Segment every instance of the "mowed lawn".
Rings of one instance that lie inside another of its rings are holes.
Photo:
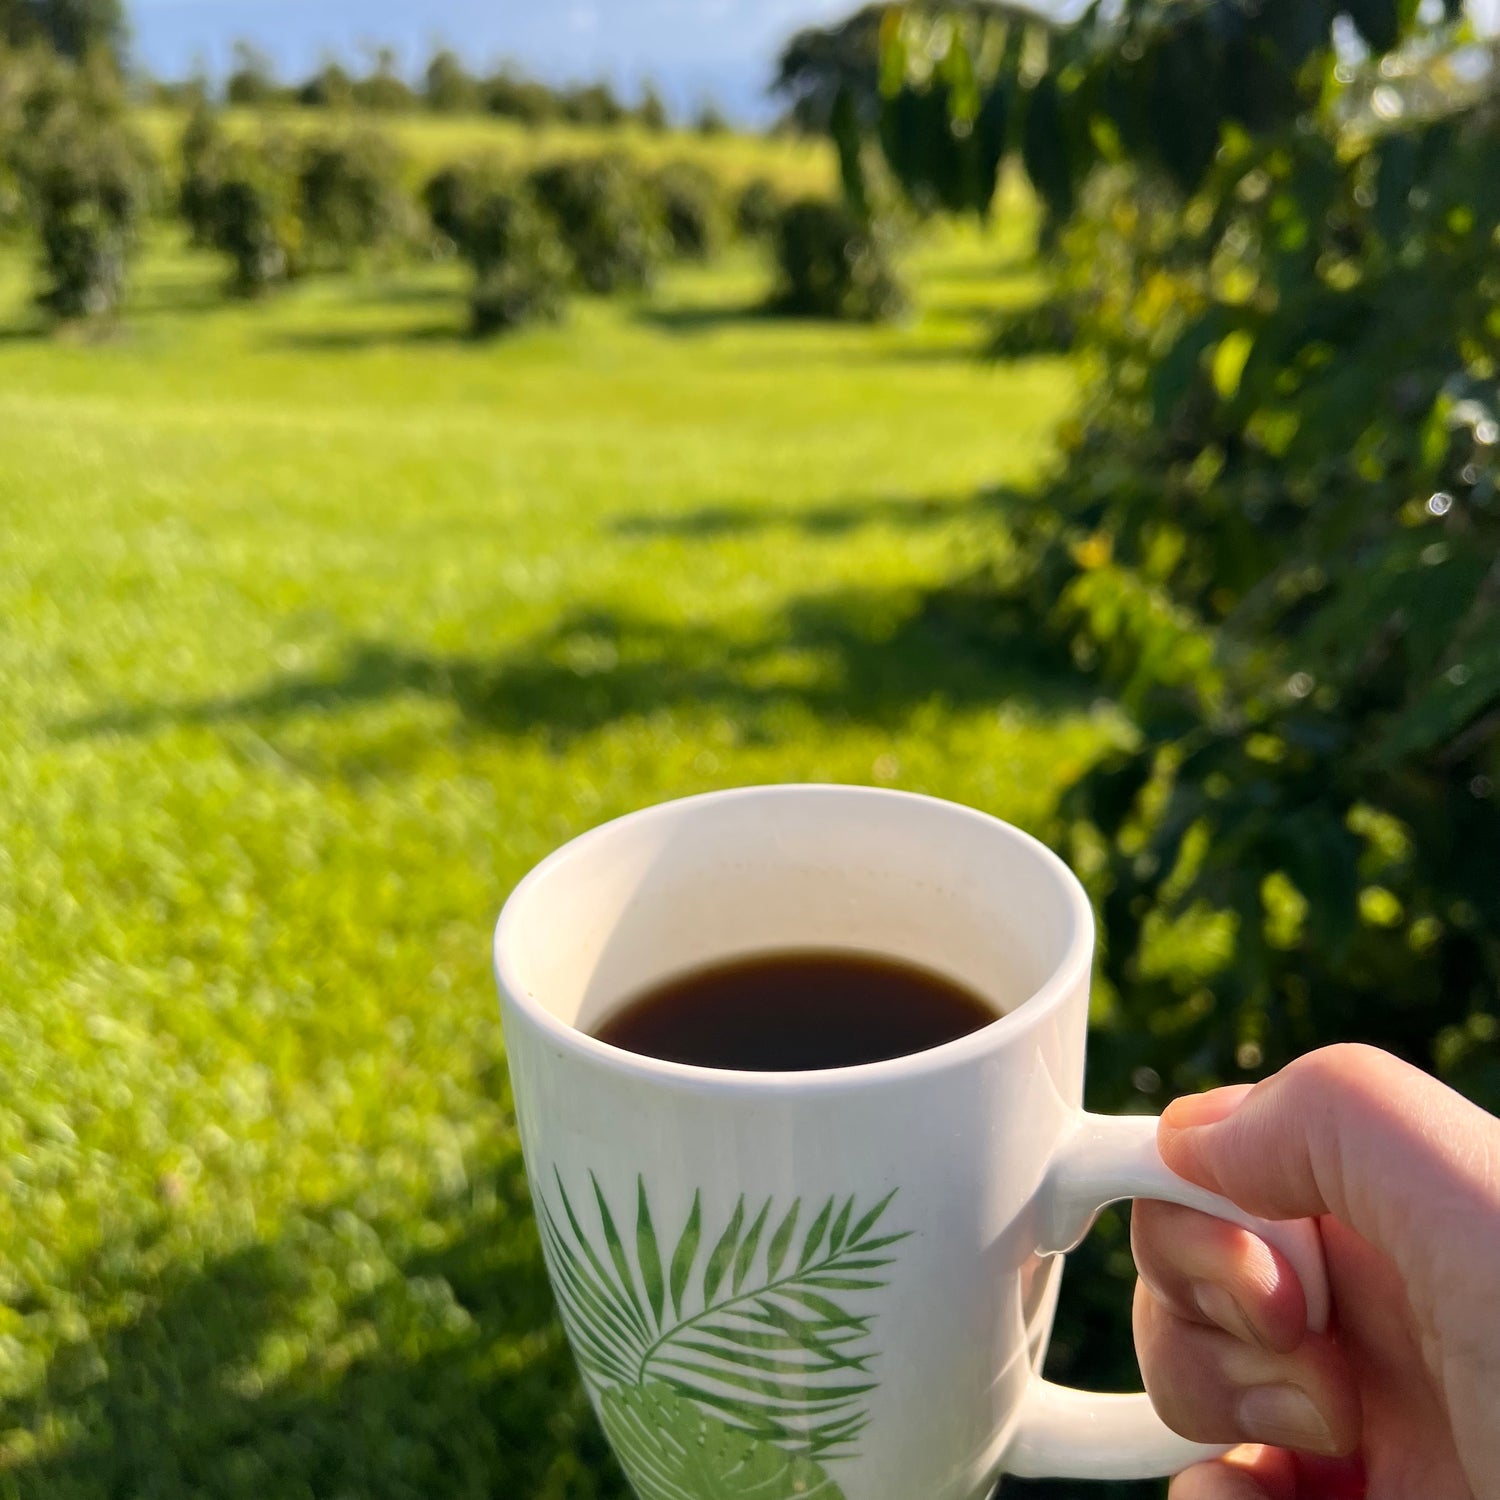
[[[365,279],[307,282],[260,306],[224,305],[215,263],[159,245],[144,263],[124,332],[103,344],[32,337],[19,255],[0,270],[0,655],[0,1497],[567,1500],[622,1496],[553,1321],[510,1113],[486,947],[494,915],[514,880],[559,841],[653,800],[742,783],[802,778],[887,784],[961,799],[1041,827],[1057,792],[1119,729],[1107,707],[982,643],[963,607],[923,599],[1003,547],[1008,492],[1037,476],[1075,383],[1065,362],[979,360],[989,309],[1036,294],[1016,236],[952,235],[913,253],[921,316],[883,331],[770,321],[754,314],[769,272],[745,249],[717,268],[673,271],[649,300],[578,303],[569,324],[489,346],[463,341],[462,275],[442,266]]]

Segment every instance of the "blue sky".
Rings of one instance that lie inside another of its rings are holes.
[[[247,38],[270,53],[288,77],[307,73],[327,51],[357,60],[363,46],[385,42],[397,47],[408,69],[418,66],[439,38],[479,63],[510,56],[549,80],[606,76],[628,89],[653,76],[674,103],[687,108],[711,93],[737,116],[765,113],[764,90],[779,43],[800,25],[836,16],[853,8],[854,0],[287,0],[128,0],[136,55],[152,71],[165,76],[185,75],[200,57],[214,71],[222,70],[234,39]]]

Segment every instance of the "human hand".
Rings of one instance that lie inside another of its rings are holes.
[[[1177,1206],[1141,1200],[1134,1210],[1132,1238],[1140,1278],[1135,1301],[1135,1337],[1147,1389],[1167,1424],[1195,1441],[1262,1443],[1178,1476],[1171,1500],[1342,1500],[1367,1493],[1378,1500],[1500,1500],[1500,1122],[1414,1068],[1370,1047],[1338,1046],[1307,1055],[1257,1086],[1222,1089],[1178,1100],[1165,1111],[1158,1131],[1161,1153],[1172,1170],[1265,1218],[1317,1217],[1327,1262],[1335,1316],[1326,1336],[1307,1333],[1301,1284],[1284,1258],[1244,1230]]]

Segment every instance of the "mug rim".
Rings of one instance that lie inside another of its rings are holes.
[[[1075,873],[1051,848],[1013,824],[969,805],[930,795],[856,784],[787,782],[761,784],[707,792],[656,803],[609,820],[570,839],[529,870],[508,895],[495,925],[492,953],[494,973],[501,996],[550,1041],[594,1063],[658,1084],[684,1086],[700,1090],[765,1095],[847,1090],[924,1076],[969,1062],[997,1048],[1059,1009],[1091,969],[1095,922],[1091,904]],[[978,1029],[946,1043],[893,1058],[838,1067],[792,1071],[728,1069],[670,1061],[618,1047],[562,1021],[522,985],[510,959],[510,935],[519,924],[525,896],[545,876],[624,825],[650,821],[701,803],[757,798],[782,792],[814,793],[843,798],[930,804],[979,820],[1020,844],[1056,877],[1064,898],[1069,926],[1062,957],[1043,982],[1014,1007]]]

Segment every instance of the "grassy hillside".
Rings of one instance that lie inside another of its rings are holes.
[[[1014,242],[963,236],[919,252],[920,318],[885,331],[777,322],[753,314],[768,274],[751,256],[672,276],[651,302],[580,302],[569,325],[486,347],[462,341],[461,272],[437,266],[384,281],[309,281],[260,306],[224,305],[215,262],[158,247],[142,266],[123,333],[96,345],[32,336],[20,257],[0,271],[0,1073],[0,1496],[57,1500],[346,1497],[622,1499],[553,1322],[518,1157],[487,960],[488,927],[510,884],[561,839],[652,800],[735,783],[811,778],[896,785],[957,797],[1036,826],[1066,779],[1118,731],[1112,716],[1018,660],[1002,671],[973,644],[961,608],[923,608],[919,596],[1002,543],[1007,488],[1032,479],[1075,382],[1065,362],[979,363],[986,310],[1034,291]]]

